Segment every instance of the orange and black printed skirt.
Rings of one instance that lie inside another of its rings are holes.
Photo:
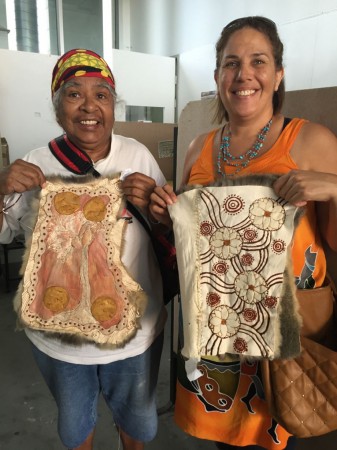
[[[250,363],[246,362],[232,362],[228,363],[218,362],[202,359],[197,367],[203,375],[191,383],[186,376],[183,359],[180,355],[178,365],[178,377],[175,410],[175,420],[178,426],[191,435],[203,439],[226,443],[237,446],[259,445],[269,450],[284,449],[290,435],[269,414],[267,405],[263,398],[263,389],[257,362]]]

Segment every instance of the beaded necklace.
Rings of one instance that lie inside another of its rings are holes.
[[[259,153],[262,148],[267,135],[270,129],[272,122],[272,117],[265,126],[260,130],[258,134],[255,142],[250,149],[249,149],[242,155],[236,157],[230,153],[230,146],[231,132],[229,123],[227,135],[222,138],[218,155],[217,160],[218,174],[225,175],[221,168],[221,157],[225,165],[232,166],[236,168],[234,175],[241,171],[243,168],[247,167],[250,161],[258,156]]]

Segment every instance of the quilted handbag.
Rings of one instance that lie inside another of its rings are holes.
[[[301,341],[302,350],[300,356],[293,359],[278,359],[272,361],[262,360],[261,368],[266,400],[272,415],[289,433],[302,438],[322,435],[337,429],[337,352],[335,351],[337,343],[337,329],[334,317],[335,302],[332,289],[328,286],[322,288],[299,292],[298,296],[303,322]]]

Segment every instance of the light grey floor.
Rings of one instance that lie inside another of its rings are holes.
[[[0,450],[63,450],[64,448],[59,441],[56,429],[56,407],[35,365],[31,355],[30,348],[24,333],[15,331],[15,316],[12,310],[12,300],[15,289],[15,282],[12,283],[13,289],[10,293],[5,293],[4,277],[0,275],[0,359],[1,363],[0,376]],[[172,408],[165,413],[159,416],[159,427],[158,434],[155,440],[145,447],[149,450],[216,450],[213,442],[196,439],[185,434],[174,424]],[[95,440],[95,450],[119,450],[118,437],[109,412],[102,401],[99,407],[99,418]],[[165,409],[170,400],[170,327],[168,322],[164,351],[161,366],[158,389],[158,406]],[[313,439],[299,440],[296,450],[337,450],[336,432],[327,436]]]

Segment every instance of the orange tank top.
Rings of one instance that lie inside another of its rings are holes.
[[[298,288],[305,289],[319,287],[323,284],[326,274],[326,260],[322,245],[317,222],[314,202],[309,202],[306,208],[306,213],[302,218],[296,230],[292,254],[295,281]],[[298,167],[290,155],[290,151],[303,124],[308,121],[294,117],[284,129],[275,143],[268,152],[255,159],[251,160],[248,166],[240,171],[240,175],[244,175],[252,173],[277,173],[282,174]],[[189,179],[188,184],[200,184],[204,185],[212,182],[215,178],[213,156],[213,143],[217,130],[213,130],[207,136],[200,154],[192,168]],[[235,167],[229,166],[225,166],[226,173],[231,174],[235,172]]]

